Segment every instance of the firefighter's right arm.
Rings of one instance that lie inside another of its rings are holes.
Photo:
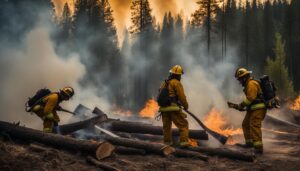
[[[184,109],[188,109],[189,106],[186,98],[182,84],[178,81],[174,86],[175,92],[176,90],[176,94],[178,98],[178,99],[184,108]]]

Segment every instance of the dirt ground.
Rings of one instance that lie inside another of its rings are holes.
[[[277,137],[272,136],[269,135],[264,138],[265,148],[265,152],[262,156],[257,156],[255,162],[247,162],[215,157],[210,157],[208,163],[198,159],[167,157],[163,157],[156,155],[147,155],[143,156],[139,155],[115,155],[102,161],[103,162],[121,170],[171,170],[190,171],[201,170],[252,170],[299,170],[300,166],[300,143],[297,136],[293,135],[275,136]],[[55,170],[102,170],[88,163],[85,155],[78,153],[72,153],[67,151],[59,150],[49,147],[47,151],[37,151],[33,149],[26,143],[13,141],[6,138],[1,138],[0,143],[0,170],[8,171],[9,170]],[[228,146],[226,147],[242,150],[235,146]]]

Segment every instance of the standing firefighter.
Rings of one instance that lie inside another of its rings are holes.
[[[243,147],[248,148],[254,147],[255,153],[262,154],[263,152],[262,133],[261,129],[262,125],[262,122],[265,117],[267,110],[264,100],[262,89],[259,82],[253,79],[251,76],[252,71],[249,71],[244,68],[238,68],[235,73],[236,78],[241,84],[244,88],[244,92],[246,97],[242,103],[235,105],[229,102],[229,107],[232,107],[240,111],[246,110],[247,112],[242,124],[245,141],[245,144],[237,144]]]
[[[159,94],[157,100],[160,107],[159,112],[161,112],[163,125],[164,143],[168,145],[172,145],[172,122],[178,127],[180,134],[180,146],[185,147],[189,146],[188,138],[189,134],[188,126],[188,122],[186,119],[187,115],[183,113],[180,107],[182,105],[184,109],[188,109],[188,105],[184,91],[183,87],[180,81],[181,80],[181,76],[184,72],[182,66],[176,65],[169,71],[170,73],[169,78],[162,83],[159,90]]]
[[[31,111],[37,114],[43,121],[43,131],[47,133],[59,133],[59,130],[58,123],[60,120],[59,116],[57,114],[57,110],[60,110],[61,107],[59,105],[62,101],[66,101],[70,99],[74,94],[74,89],[71,87],[65,87],[58,92],[56,92],[50,93],[42,98],[37,100],[35,104],[32,106],[32,110]]]

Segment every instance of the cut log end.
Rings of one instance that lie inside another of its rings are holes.
[[[111,144],[108,142],[104,142],[100,143],[100,144],[96,150],[95,154],[96,152],[95,157],[99,160],[101,160],[105,158],[110,157],[113,153],[115,149],[115,147]]]

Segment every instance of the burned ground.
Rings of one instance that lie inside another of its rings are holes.
[[[109,158],[100,161],[121,170],[297,170],[300,166],[300,144],[297,136],[292,135],[290,136],[269,138],[265,138],[265,152],[262,156],[257,156],[255,162],[247,162],[216,157],[209,157],[209,161],[205,162],[201,160],[188,158],[164,157],[157,155],[120,155],[116,154]],[[5,136],[1,138],[0,145],[0,170],[102,170],[86,162],[86,155],[79,153],[75,153],[44,146],[46,150],[37,150],[31,147],[27,142],[12,140]],[[244,150],[237,147],[226,145],[227,147],[236,149],[237,150]]]

